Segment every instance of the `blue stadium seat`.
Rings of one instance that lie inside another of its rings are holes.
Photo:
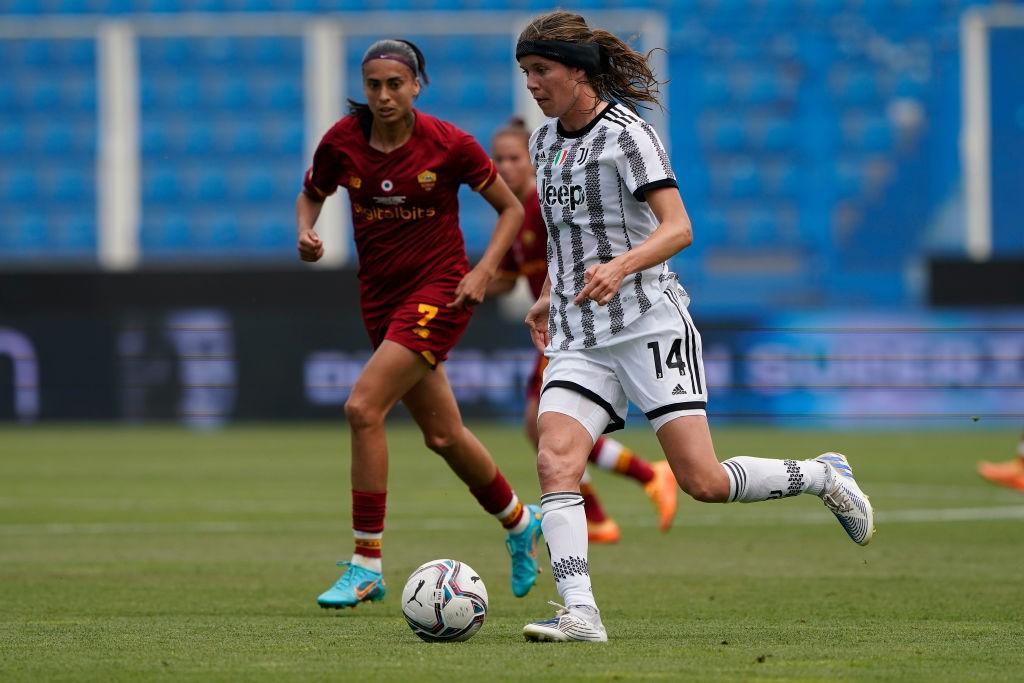
[[[781,151],[788,150],[794,147],[796,142],[796,132],[794,126],[790,121],[783,119],[772,119],[766,124],[764,132],[763,144],[766,149],[773,151]]]
[[[698,82],[697,93],[699,98],[705,106],[711,106],[720,105],[728,102],[731,96],[729,83],[724,74],[718,71],[707,70],[702,73]]]
[[[184,110],[192,110],[198,107],[202,102],[202,90],[198,80],[190,76],[177,79],[173,84],[173,103],[176,108]]]
[[[54,83],[43,80],[39,80],[29,85],[27,96],[27,101],[28,105],[32,110],[39,111],[44,111],[58,108],[60,100],[60,92],[58,86]]]
[[[53,53],[54,41],[43,39],[31,39],[24,41],[21,45],[21,63],[28,65],[39,66],[49,66],[53,59]]]
[[[228,192],[228,186],[223,169],[211,168],[202,171],[196,180],[194,196],[198,199],[205,202],[218,203],[223,201],[227,198]]]
[[[167,166],[143,173],[143,196],[145,200],[160,203],[175,203],[182,197],[182,188],[181,181],[177,173]]]
[[[239,123],[234,129],[231,134],[230,149],[234,154],[245,155],[249,155],[257,152],[263,149],[264,141],[259,133],[259,129],[255,123]]]
[[[95,217],[91,212],[87,213],[83,212],[75,215],[65,217],[59,221],[52,235],[52,244],[59,249],[74,251],[84,251],[91,256],[97,242]]]
[[[753,163],[749,161],[741,161],[732,165],[730,169],[729,184],[729,190],[731,195],[735,197],[753,197],[761,190],[761,178],[757,166]]]
[[[49,240],[49,234],[47,222],[43,216],[37,213],[16,215],[13,222],[13,236],[12,245],[14,249],[23,251],[40,249],[46,246]]]
[[[217,103],[221,108],[229,110],[248,110],[253,104],[253,99],[250,92],[250,86],[249,81],[244,77],[240,76],[236,76],[228,79],[220,85],[218,93]]]
[[[756,73],[751,76],[746,95],[747,100],[753,104],[763,104],[775,101],[780,97],[781,91],[781,86],[778,81],[775,73],[766,71]]]
[[[215,246],[231,247],[238,246],[240,234],[238,218],[233,214],[221,214],[214,218],[209,225],[209,231],[208,235],[209,243]]]
[[[214,150],[215,138],[212,128],[207,124],[205,120],[200,120],[191,122],[186,134],[185,151],[194,155],[202,155],[209,154]]]
[[[878,152],[887,151],[892,147],[893,141],[893,131],[891,126],[887,120],[883,117],[872,117],[864,125],[861,137],[861,144],[865,150]]]
[[[167,133],[162,125],[144,122],[142,125],[141,142],[141,150],[144,155],[161,155],[167,152],[169,148],[169,142]]]
[[[256,222],[256,230],[250,237],[250,241],[257,247],[289,249],[293,248],[295,243],[295,229],[290,216],[274,214],[261,219]]]
[[[288,154],[295,154],[302,153],[305,139],[305,131],[304,126],[300,121],[290,120],[284,123],[280,123],[272,121],[267,124],[268,128],[263,135],[270,149],[279,153]]]
[[[744,126],[741,121],[733,117],[724,117],[712,121],[712,140],[714,145],[718,150],[729,151],[737,151],[743,148],[746,143],[746,134]]]
[[[159,217],[151,221],[145,221],[142,236],[143,248],[153,248],[159,250],[177,250],[191,246],[190,223],[184,215],[177,213],[171,213]]]
[[[269,108],[277,110],[298,110],[302,108],[303,98],[300,85],[296,80],[301,76],[297,74],[293,77],[280,77],[271,82],[267,94],[266,104]]]
[[[0,154],[10,155],[13,156],[26,148],[26,133],[24,127],[17,121],[0,124]]]
[[[273,177],[271,173],[267,171],[259,169],[255,169],[246,174],[241,183],[241,189],[243,198],[249,201],[259,202],[260,201],[266,201],[275,195],[275,185]]]
[[[62,202],[73,203],[79,202],[92,195],[93,190],[87,178],[81,172],[69,169],[65,169],[59,172],[54,182],[51,196],[55,199]]]
[[[7,201],[13,203],[29,203],[38,198],[39,188],[39,181],[35,174],[27,170],[12,170],[8,176],[4,188],[4,196]]]

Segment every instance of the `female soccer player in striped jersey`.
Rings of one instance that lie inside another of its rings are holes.
[[[645,57],[608,32],[590,28],[580,15],[558,11],[537,17],[520,34],[515,56],[526,77],[526,86],[548,120],[532,134],[530,142],[542,212],[548,231],[548,282],[526,319],[537,347],[545,349],[549,360],[540,402],[538,470],[542,491],[543,528],[557,588],[565,605],[554,618],[528,624],[523,631],[529,640],[607,641],[591,587],[585,518],[578,483],[594,441],[604,432],[623,427],[627,398],[645,412],[683,491],[703,502],[754,502],[806,493],[819,495],[855,543],[867,544],[873,532],[873,511],[844,456],[829,452],[807,461],[738,457],[718,462],[706,418],[707,385],[701,357],[701,339],[687,310],[689,298],[665,262],[692,242],[692,231],[670,162],[655,131],[636,114],[637,105],[657,102],[657,83]]]
[[[388,468],[385,418],[397,401],[402,400],[422,431],[427,447],[442,456],[481,504],[509,531],[506,543],[512,558],[512,590],[518,597],[526,594],[537,579],[536,547],[540,536],[539,509],[522,505],[485,448],[464,425],[442,363],[467,327],[472,305],[480,302],[501,258],[511,244],[523,218],[522,206],[498,175],[492,161],[473,138],[452,125],[412,108],[426,77],[424,56],[414,44],[401,40],[381,40],[369,47],[361,64],[366,105],[350,102],[351,112],[328,131],[317,148],[297,202],[298,248],[302,260],[317,261],[325,248],[314,227],[324,199],[342,185],[349,192],[355,241],[359,259],[360,299],[364,323],[374,351],[353,388],[344,410],[351,430],[352,511],[355,551],[339,579],[317,599],[322,607],[339,608],[382,599],[385,593],[381,561]],[[459,225],[457,193],[461,184],[469,184],[497,210],[498,217],[492,240],[477,266],[470,270]]]
[[[491,152],[499,173],[523,204],[525,211],[524,221],[513,245],[502,261],[496,276],[488,286],[487,296],[501,295],[511,291],[520,275],[526,279],[534,298],[539,297],[546,277],[547,233],[537,196],[534,170],[529,154],[529,133],[521,119],[515,119],[492,136]],[[674,476],[666,461],[651,464],[611,437],[599,437],[588,455],[589,461],[601,468],[632,479],[640,484],[655,507],[661,530],[666,532],[670,528],[677,506],[677,487]],[[616,543],[620,537],[619,525],[606,514],[586,469],[580,484],[580,491],[583,498],[589,541],[593,543]],[[524,423],[528,439],[537,448],[537,422],[542,374],[548,360],[539,352],[527,389]]]

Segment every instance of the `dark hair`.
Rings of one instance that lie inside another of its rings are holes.
[[[508,135],[516,137],[520,139],[525,147],[528,147],[530,132],[526,125],[525,121],[521,117],[513,116],[509,120],[503,127],[498,129],[492,136],[492,143],[499,137]]]
[[[429,84],[429,78],[425,69],[425,57],[419,47],[410,41],[403,39],[383,39],[375,42],[364,53],[362,64],[372,59],[382,58],[397,61],[408,67],[416,78],[420,79],[425,84]],[[350,98],[347,101],[350,114],[358,116],[364,122],[372,118],[372,114],[367,104],[358,102]]]
[[[580,44],[596,44],[600,50],[601,69],[586,68],[589,83],[601,99],[623,104],[636,112],[638,107],[651,109],[641,103],[651,103],[661,107],[659,86],[664,84],[656,79],[649,65],[650,53],[645,55],[632,49],[627,43],[608,31],[590,28],[583,16],[565,11],[557,10],[534,18],[519,36],[519,41],[557,41]]]

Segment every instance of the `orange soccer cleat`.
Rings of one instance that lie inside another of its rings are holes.
[[[662,532],[668,531],[672,524],[677,508],[677,502],[678,486],[674,475],[667,460],[651,464],[656,476],[644,488],[646,494],[655,506],[659,520],[659,526]]]
[[[1017,457],[1010,461],[995,463],[984,461],[978,463],[977,470],[982,477],[992,483],[1014,489],[1024,491],[1024,457]]]
[[[607,518],[600,522],[587,521],[588,535],[589,542],[597,544],[612,544],[617,543],[620,539],[620,529],[617,523],[611,518]]]

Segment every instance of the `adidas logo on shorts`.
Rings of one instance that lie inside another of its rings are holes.
[[[687,393],[685,389],[679,384],[677,384],[672,391],[672,395],[682,395]]]

